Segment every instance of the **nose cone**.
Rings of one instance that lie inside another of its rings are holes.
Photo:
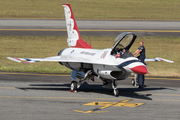
[[[132,68],[130,68],[134,73],[141,74],[147,74],[148,72],[146,66],[142,65],[138,65],[140,66],[136,66]]]

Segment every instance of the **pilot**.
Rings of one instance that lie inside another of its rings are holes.
[[[124,48],[123,50],[118,53],[117,52],[116,58],[120,58],[121,57],[122,58],[126,51]]]
[[[125,54],[126,50],[124,49],[120,52],[121,56],[123,56]]]
[[[145,55],[145,46],[144,48],[143,43],[141,40],[139,48],[135,51],[133,55],[136,56],[139,54],[141,54],[137,57],[139,61],[145,64],[144,59],[145,61],[146,56]],[[142,75],[138,74],[138,80],[139,88],[143,88],[144,86],[144,75]]]

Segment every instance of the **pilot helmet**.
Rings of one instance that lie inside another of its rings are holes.
[[[120,58],[120,54],[118,54],[117,53],[116,58]]]

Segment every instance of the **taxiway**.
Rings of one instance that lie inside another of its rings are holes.
[[[180,82],[180,78],[158,78],[146,77],[146,87],[143,89],[139,89],[131,85],[131,78],[117,82],[119,83],[118,88],[120,92],[120,97],[114,97],[112,93],[107,89],[104,88],[100,80],[96,79],[95,82],[91,82],[83,84],[77,93],[69,92],[69,88],[71,80],[68,75],[60,74],[48,74],[24,73],[0,72],[0,102],[1,110],[0,108],[1,119],[6,120],[12,119],[17,120],[23,119],[30,120],[34,119],[43,120],[70,119],[77,120],[81,119],[85,120],[100,119],[108,120],[110,119],[114,120],[118,119],[149,120],[155,119],[162,120],[169,120],[171,119],[176,120],[180,120],[180,87],[179,89]]]
[[[132,32],[138,35],[139,36],[157,36],[170,37],[168,36],[179,37],[180,35],[180,22],[178,21],[133,21],[113,20],[76,20],[81,35],[92,36],[116,36],[123,32]],[[0,19],[0,36],[67,36],[65,20],[61,19]]]

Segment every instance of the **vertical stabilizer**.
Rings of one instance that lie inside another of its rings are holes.
[[[83,48],[87,48],[92,49],[92,47],[82,40],[77,26],[72,10],[70,4],[63,4],[65,13],[66,24],[68,37],[67,42],[68,42],[68,46],[72,47]]]

